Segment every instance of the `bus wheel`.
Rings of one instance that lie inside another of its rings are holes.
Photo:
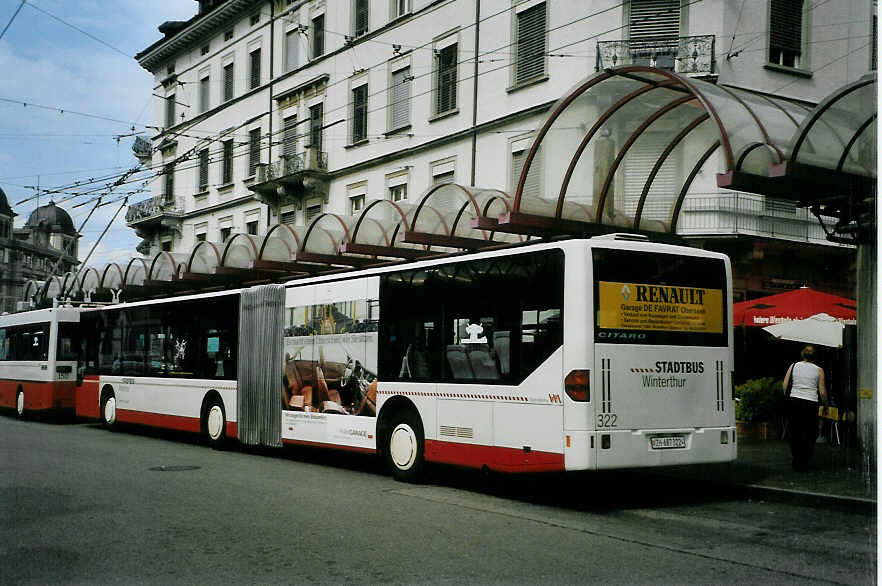
[[[424,465],[424,452],[425,446],[423,429],[418,416],[410,411],[404,411],[395,417],[391,426],[391,430],[386,437],[386,443],[384,451],[387,467],[394,478],[399,481],[408,482],[416,482],[421,478]]]
[[[225,430],[226,426],[225,411],[222,402],[216,398],[212,398],[209,402],[204,416],[203,427],[210,446],[215,449],[219,449],[223,447],[226,439]]]
[[[116,421],[116,403],[115,396],[112,390],[106,390],[101,401],[101,417],[103,425],[106,429],[111,430],[115,427]]]
[[[20,387],[17,391],[15,408],[16,410],[16,417],[19,419],[24,419],[25,415],[24,402],[24,395],[23,391]]]

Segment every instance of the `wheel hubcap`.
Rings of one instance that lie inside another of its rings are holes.
[[[215,405],[210,408],[207,419],[207,430],[211,439],[215,440],[221,437],[223,433],[224,418],[222,410],[219,405]]]
[[[407,424],[399,424],[392,432],[390,439],[390,455],[392,460],[396,467],[402,470],[407,470],[412,466],[416,458],[417,452],[417,440],[416,435],[412,429]]]
[[[109,397],[105,404],[104,415],[105,421],[109,424],[113,424],[115,421],[115,397]]]

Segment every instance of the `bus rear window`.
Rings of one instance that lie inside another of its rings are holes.
[[[709,346],[726,346],[728,329],[727,292],[725,263],[719,259],[650,252],[596,248],[593,251],[595,315],[595,342],[603,343]]]

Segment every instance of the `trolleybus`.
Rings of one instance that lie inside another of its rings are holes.
[[[200,432],[214,445],[235,438],[246,444],[306,444],[378,454],[396,479],[414,480],[428,461],[514,472],[628,468],[731,461],[736,457],[732,380],[731,271],[729,260],[721,254],[616,235],[530,244],[300,279],[288,283],[108,306],[81,312],[85,371],[99,380],[92,399],[106,427],[128,422]]]
[[[75,307],[57,307],[0,315],[0,407],[14,408],[18,417],[23,417],[29,412],[65,411],[73,413],[75,408],[76,388],[81,383],[77,344],[80,310]],[[97,376],[93,382],[97,386]],[[84,405],[84,413],[89,408]]]

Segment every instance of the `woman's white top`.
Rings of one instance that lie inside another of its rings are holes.
[[[803,399],[815,402],[818,402],[818,392],[821,368],[814,364],[809,362],[798,362],[793,367],[791,374],[792,382],[791,397]]]

